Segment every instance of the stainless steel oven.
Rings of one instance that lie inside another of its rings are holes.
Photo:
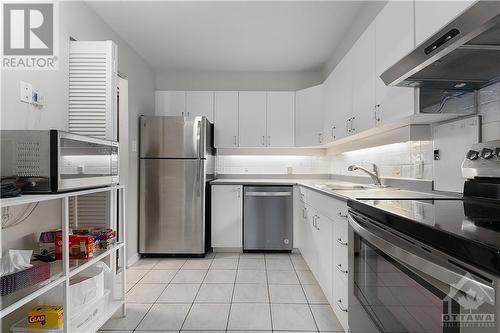
[[[24,193],[42,193],[59,192],[117,184],[119,179],[118,160],[119,149],[118,142],[79,135],[57,130],[1,130],[1,137],[2,157],[1,168],[2,177],[12,177],[17,178]]]
[[[348,270],[349,280],[348,317],[350,332],[355,333],[390,332],[434,332],[444,333],[459,332],[463,333],[500,332],[496,320],[500,314],[498,305],[499,299],[497,293],[498,277],[472,266],[416,240],[350,208],[349,213],[349,257]]]

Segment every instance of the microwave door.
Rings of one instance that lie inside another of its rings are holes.
[[[140,135],[141,139],[140,146],[140,158],[204,158],[205,153],[205,119],[201,117],[197,117],[190,119],[182,117],[172,116],[142,116],[140,119]]]

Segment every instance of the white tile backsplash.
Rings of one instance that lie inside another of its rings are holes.
[[[256,155],[219,155],[217,158],[217,174],[287,174],[287,168],[292,166],[293,174],[326,174],[330,172],[330,158],[326,156],[300,156]]]

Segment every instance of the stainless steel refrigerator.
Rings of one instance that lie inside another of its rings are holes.
[[[214,150],[212,136],[212,124],[204,117],[187,118],[174,116],[141,116],[140,121],[140,186],[139,253],[144,254],[204,254],[208,250],[209,234],[210,204],[207,200],[209,196],[208,183],[215,175]]]

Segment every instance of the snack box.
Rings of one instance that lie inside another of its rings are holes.
[[[62,235],[62,231],[60,229],[58,230],[42,232],[40,235],[39,242],[40,254],[50,256],[54,256],[55,254],[55,240],[58,235],[60,236]]]
[[[96,247],[98,240],[95,236],[87,235],[69,235],[69,259],[89,259],[93,257]],[[55,250],[56,254],[56,259],[61,260],[62,258],[62,249],[63,245],[62,236],[56,236],[56,246]]]
[[[28,312],[28,316],[27,320],[29,328],[46,329],[57,329],[63,327],[63,318],[64,314],[62,306],[41,305],[32,309]]]
[[[87,227],[73,230],[73,234],[84,235],[91,235],[99,238],[99,248],[103,249],[107,249],[111,247],[116,241],[116,231],[112,229],[103,227],[97,227]]]

